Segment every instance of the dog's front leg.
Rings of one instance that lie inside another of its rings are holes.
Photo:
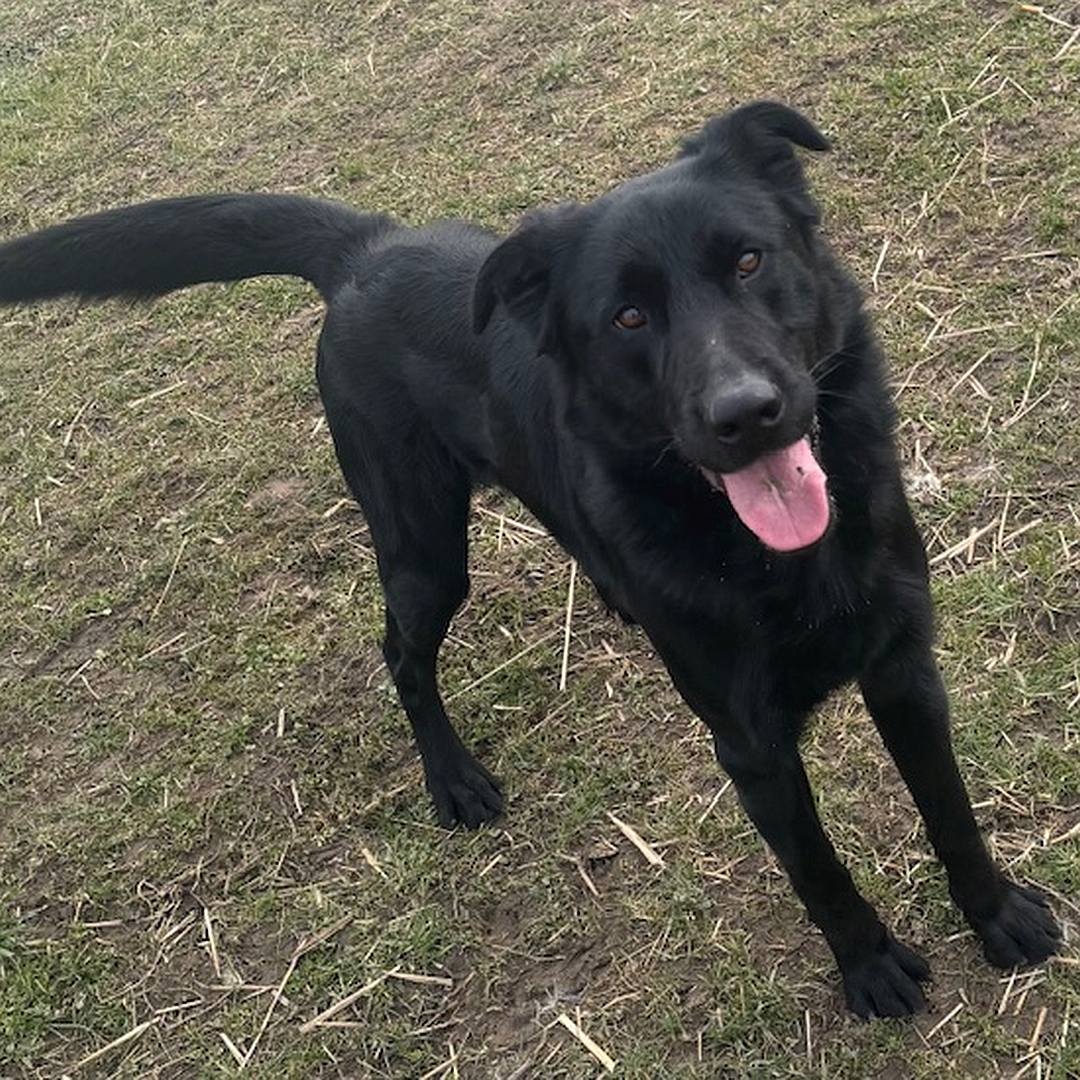
[[[899,642],[877,659],[859,680],[867,706],[924,819],[930,840],[947,871],[952,897],[981,940],[987,959],[996,966],[1005,968],[1041,962],[1057,950],[1061,932],[1041,894],[1010,882],[992,861],[979,833],[966,790],[960,776],[950,739],[947,696],[929,646],[918,641]]]
[[[648,630],[683,697],[712,730],[718,760],[734,782],[743,807],[784,868],[813,922],[822,930],[840,968],[847,1007],[861,1017],[910,1015],[926,1006],[920,983],[930,978],[926,962],[891,935],[870,905],[859,893],[822,827],[797,745],[799,718],[780,715],[774,706],[754,692],[769,680],[748,675],[755,661],[725,642],[710,642],[708,632],[680,632],[669,625],[658,633],[655,626]],[[732,699],[736,687],[743,687],[743,699]],[[726,656],[732,670],[719,670]]]
[[[869,903],[858,892],[847,870],[840,862],[820,822],[806,774],[793,740],[747,761],[740,753],[731,754],[719,736],[716,740],[718,758],[735,783],[741,803],[785,869],[813,922],[822,930],[840,968],[847,1006],[860,1017],[910,1015],[926,1006],[920,983],[930,977],[926,962],[892,936]]]

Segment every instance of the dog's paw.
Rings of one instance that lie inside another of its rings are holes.
[[[981,940],[987,960],[996,967],[1007,969],[1040,963],[1056,952],[1060,946],[1062,934],[1043,894],[1007,881],[1003,898],[996,912],[991,916],[969,915],[969,921]]]
[[[452,762],[443,762],[437,772],[426,776],[426,785],[433,799],[439,824],[447,829],[459,825],[473,829],[500,816],[504,808],[500,783],[484,766],[470,755],[466,754]]]
[[[908,1016],[926,1009],[926,1001],[920,984],[930,978],[930,969],[921,957],[886,933],[882,941],[875,950],[845,965],[841,971],[847,1007],[862,1019]]]

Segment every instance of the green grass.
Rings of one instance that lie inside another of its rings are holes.
[[[301,284],[264,281],[192,290],[147,307],[54,305],[0,311],[0,1077],[223,1077],[242,1071],[252,1077],[597,1077],[601,1066],[555,1021],[565,1012],[616,1059],[621,1077],[1073,1077],[1080,1074],[1080,968],[1065,962],[1009,982],[987,968],[954,909],[904,792],[853,695],[831,702],[807,739],[806,754],[827,827],[861,887],[933,965],[932,1012],[909,1023],[858,1024],[844,1014],[831,958],[719,776],[705,732],[681,704],[640,634],[612,622],[583,583],[576,592],[566,691],[558,689],[569,563],[511,501],[486,493],[473,520],[473,591],[441,659],[458,726],[507,784],[507,818],[473,836],[435,829],[407,731],[377,650],[382,616],[366,526],[344,498],[311,375],[320,308]],[[1080,387],[1078,269],[1080,56],[1066,4],[1030,11],[1001,2],[858,4],[511,4],[109,0],[77,12],[55,0],[9,0],[0,13],[0,233],[8,235],[122,201],[207,190],[291,190],[339,198],[415,222],[459,214],[502,228],[532,205],[587,198],[668,158],[682,135],[734,102],[768,94],[809,110],[836,146],[809,166],[830,237],[864,283],[890,356],[902,417],[898,438],[934,566],[942,665],[953,694],[957,751],[993,848],[1016,876],[1048,889],[1074,943],[1080,882],[1080,539]],[[630,821],[665,857],[663,870],[646,865],[606,812]],[[365,985],[332,1026],[303,1024]]]

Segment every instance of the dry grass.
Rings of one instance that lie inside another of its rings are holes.
[[[1070,1077],[1080,1075],[1080,973],[1073,950],[1043,970],[1002,976],[987,969],[953,909],[904,792],[851,695],[825,709],[805,748],[824,819],[862,888],[933,964],[932,1011],[912,1022],[859,1025],[844,1015],[830,958],[717,772],[707,740],[637,633],[611,622],[569,561],[514,503],[490,492],[478,501],[472,529],[474,591],[445,650],[444,683],[461,728],[509,788],[506,820],[473,836],[435,829],[406,732],[377,650],[381,616],[368,537],[338,478],[309,371],[319,309],[294,282],[198,289],[144,309],[47,307],[0,311],[0,869],[0,1075],[563,1078],[617,1076]],[[809,110],[836,141],[836,153],[811,167],[831,236],[866,284],[894,365],[907,476],[934,562],[943,665],[954,696],[957,748],[993,847],[1014,874],[1048,889],[1074,941],[1080,880],[1080,499],[1080,327],[1078,17],[1072,6],[908,0],[825,11],[816,4],[404,3],[112,0],[76,13],[56,0],[11,0],[0,14],[0,228],[4,235],[125,200],[206,189],[280,189],[332,195],[416,221],[456,213],[504,226],[531,204],[588,196],[667,157],[681,134],[734,101],[770,93]]]

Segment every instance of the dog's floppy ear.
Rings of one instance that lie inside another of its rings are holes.
[[[782,140],[810,150],[825,151],[830,149],[829,141],[808,118],[794,109],[779,102],[762,100],[739,107],[713,119],[698,133],[683,140],[681,156],[720,151],[765,152],[767,157],[782,153],[791,154],[790,145],[784,146]]]
[[[700,158],[705,168],[710,164],[747,168],[778,186],[791,192],[805,190],[801,165],[794,152],[793,145],[818,152],[830,149],[829,141],[808,118],[789,106],[773,101],[757,101],[735,109],[710,121],[701,131],[683,142],[679,158]],[[816,211],[808,204],[811,215],[816,217]]]
[[[502,303],[510,315],[530,328],[539,340],[544,336],[550,287],[555,266],[572,235],[582,208],[573,203],[527,214],[516,229],[491,251],[479,270],[473,292],[473,328],[478,335],[485,329],[498,303]]]

